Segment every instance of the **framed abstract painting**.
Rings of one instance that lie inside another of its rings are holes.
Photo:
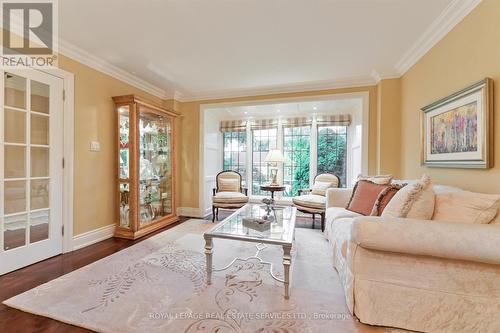
[[[492,168],[493,162],[493,82],[489,77],[421,109],[422,164],[431,167],[467,168]]]

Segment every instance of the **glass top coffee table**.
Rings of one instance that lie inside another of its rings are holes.
[[[204,233],[207,276],[207,284],[211,284],[211,276],[213,271],[221,271],[227,269],[237,260],[246,261],[250,259],[258,259],[261,263],[270,265],[270,274],[276,280],[284,283],[284,298],[289,299],[290,268],[291,262],[291,252],[294,240],[295,229],[296,211],[296,207],[277,207],[268,214],[263,204],[247,204],[225,219],[208,232]],[[220,269],[214,269],[212,264],[213,244],[213,238],[219,238],[239,241],[256,243],[257,253],[253,256],[246,258],[236,258],[228,265]],[[268,262],[264,262],[259,256],[260,250],[261,252],[268,245],[277,245],[282,246],[283,252],[284,280],[275,276],[272,271],[272,264]],[[253,226],[247,227],[243,220],[248,217],[261,218],[269,215],[274,216],[274,222],[271,222],[267,230]]]

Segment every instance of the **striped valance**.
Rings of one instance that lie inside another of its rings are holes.
[[[223,132],[242,132],[246,131],[247,121],[245,120],[230,120],[228,121],[221,121],[220,124],[220,131]]]
[[[252,120],[250,124],[252,130],[259,129],[265,129],[276,128],[278,125],[278,120],[276,119],[255,119],[257,120]]]
[[[287,118],[282,120],[282,122],[283,126],[288,127],[296,127],[307,126],[311,126],[312,122],[312,118],[308,117],[296,117],[292,118]]]
[[[351,122],[351,115],[349,114],[342,114],[338,115],[326,115],[318,116],[317,119],[317,125],[330,126],[349,126]]]

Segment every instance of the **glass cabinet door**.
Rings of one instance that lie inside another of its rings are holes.
[[[119,186],[120,208],[120,226],[124,228],[130,228],[130,208],[129,204],[130,192],[130,142],[129,138],[130,134],[130,106],[126,105],[118,108],[119,142],[118,158],[119,164]]]
[[[173,213],[172,208],[172,130],[172,122],[171,118],[165,115],[161,115],[151,110],[144,106],[139,105],[139,122],[138,126],[139,134],[139,161],[138,165],[139,179],[139,225],[145,225]]]

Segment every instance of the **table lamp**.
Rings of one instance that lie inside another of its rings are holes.
[[[276,149],[277,150],[270,150],[265,159],[265,162],[268,162],[271,166],[271,171],[272,179],[271,186],[279,186],[278,182],[277,181],[278,163],[281,162],[285,162],[285,158],[283,155],[280,150]]]

